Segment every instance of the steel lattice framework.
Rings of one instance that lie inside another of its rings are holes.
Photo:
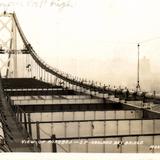
[[[26,131],[28,129],[27,124],[29,123],[29,119],[27,123],[26,117],[26,113],[17,105],[21,105],[21,100],[14,101],[14,105],[8,99],[7,95],[14,96],[17,94],[31,95],[34,93],[34,95],[38,96],[42,93],[54,96],[57,94],[61,95],[63,93],[67,94],[71,93],[82,94],[82,93],[86,96],[90,96],[90,107],[96,108],[95,103],[100,104],[99,106],[105,109],[104,104],[122,106],[122,105],[126,106],[128,101],[132,100],[133,101],[140,100],[144,102],[160,102],[160,95],[153,93],[148,93],[136,90],[130,90],[127,88],[112,88],[109,86],[103,85],[93,81],[88,81],[83,78],[79,78],[59,70],[59,69],[52,67],[47,64],[40,58],[31,45],[27,40],[21,28],[15,13],[8,13],[4,12],[4,13],[0,15],[0,34],[2,33],[0,41],[1,67],[0,69],[2,77],[0,79],[0,99],[2,104],[1,111],[5,110],[5,113],[2,112],[1,119],[5,119],[5,114],[13,115],[16,113],[16,117],[21,120],[24,114],[25,127]],[[61,101],[63,102],[55,101],[51,100],[46,108],[50,111],[55,109],[49,105],[55,105],[57,102],[63,111],[65,103],[72,103],[72,101],[66,100]],[[29,82],[25,83],[26,87],[22,88],[22,90],[17,90],[18,87],[15,85],[14,80],[17,82],[23,82],[24,79]],[[6,133],[10,132],[8,127],[5,125],[13,126],[9,122],[4,120],[3,126],[5,126]],[[27,112],[36,111],[33,105],[36,105],[37,101],[32,99],[33,106],[29,106],[34,109],[26,110]],[[30,84],[30,83],[34,83],[33,85],[39,84],[38,89],[34,90]],[[68,108],[74,110],[80,106],[72,107],[66,105]],[[109,97],[111,95],[119,100],[110,100]],[[87,102],[84,99],[81,103],[85,106]],[[13,83],[11,87],[14,86],[15,90],[13,88],[9,88],[9,84]],[[28,101],[21,107],[25,107],[27,105]],[[11,109],[12,104],[14,107],[14,112]],[[44,111],[44,107],[42,106],[40,111]],[[73,101],[75,104],[79,102],[78,100]],[[10,121],[16,122],[13,117]],[[41,97],[43,102],[46,104],[46,101]],[[31,134],[31,126],[29,126],[29,131]],[[37,125],[37,129],[38,131],[39,122]],[[14,125],[14,129],[19,127],[15,126]],[[86,107],[85,109],[91,109]],[[11,144],[9,140],[9,146]],[[2,35],[7,35],[6,37]],[[145,110],[147,113],[149,111]],[[92,130],[94,127],[92,125]],[[39,133],[37,135],[39,138]],[[33,151],[33,145],[32,148]]]

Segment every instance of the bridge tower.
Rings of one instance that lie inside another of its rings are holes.
[[[12,13],[7,13],[4,11],[0,16],[0,45],[1,57],[0,62],[1,60],[0,69],[1,73],[6,77],[16,77],[18,76],[17,61],[17,30],[16,25],[14,20],[13,15]],[[9,54],[6,54],[7,53]]]

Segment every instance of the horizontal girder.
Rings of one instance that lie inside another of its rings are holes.
[[[96,111],[111,110],[117,110],[124,109],[120,103],[114,103],[110,102],[112,103],[100,104],[58,104],[52,105],[54,104],[50,105],[20,105],[20,109],[21,107],[25,112],[29,113],[46,112],[55,112],[72,111],[94,111],[98,110]]]

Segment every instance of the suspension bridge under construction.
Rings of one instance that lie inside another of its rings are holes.
[[[9,13],[5,12],[0,15],[0,68],[1,72],[0,79],[0,148],[1,152],[61,152],[118,153],[149,153],[160,152],[158,148],[160,144],[160,95],[155,92],[151,93],[145,92],[138,90],[130,90],[127,88],[114,88],[68,74],[46,64],[38,55],[27,40],[21,28],[15,13]]]

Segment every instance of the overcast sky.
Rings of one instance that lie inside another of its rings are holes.
[[[131,69],[136,78],[137,42],[142,42],[140,48],[140,56],[141,58],[145,56],[150,59],[152,71],[155,72],[160,60],[160,23],[159,19],[160,15],[160,0],[69,0],[58,1],[56,0],[49,0],[35,1],[24,0],[22,4],[17,0],[17,4],[13,7],[8,7],[8,10],[15,10],[16,13],[23,30],[27,38],[39,55],[48,62],[48,63],[61,69],[78,75],[96,79],[97,75],[94,73],[97,68],[97,72],[101,72],[101,76],[98,76],[98,80],[102,81],[106,78],[105,74],[114,69],[114,73],[119,72],[119,71],[123,74]],[[112,65],[112,58],[123,63],[117,67]],[[64,8],[56,6],[57,1],[60,4],[65,4]],[[0,5],[1,10],[5,10],[1,3],[3,2],[7,3],[7,0],[1,1]],[[149,39],[154,39],[153,41],[144,41]]]

